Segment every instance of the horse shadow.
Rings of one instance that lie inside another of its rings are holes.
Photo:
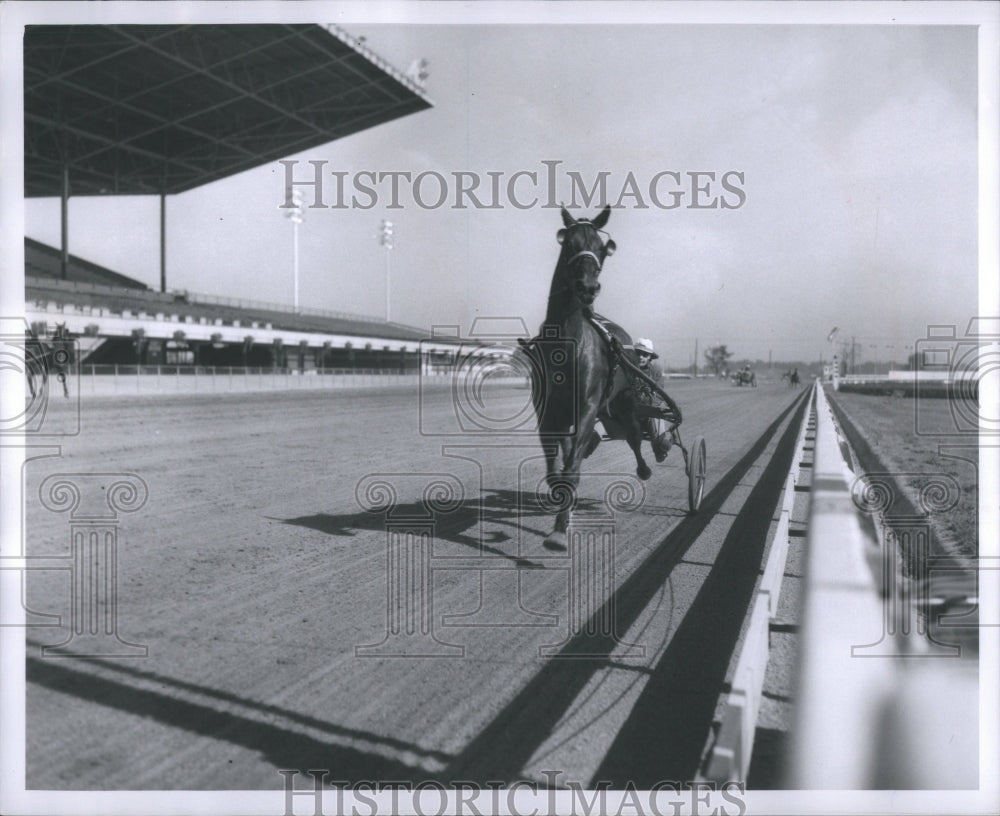
[[[543,537],[548,533],[534,524],[535,520],[550,520],[553,512],[536,493],[505,489],[486,489],[479,495],[430,512],[422,501],[397,502],[386,506],[382,512],[360,511],[340,514],[320,513],[292,518],[268,518],[281,523],[308,528],[336,537],[352,538],[360,534],[385,532],[393,519],[425,519],[434,521],[434,539],[468,547],[478,554],[502,557],[520,567],[541,568],[541,564],[509,551],[509,547],[529,536]],[[599,506],[598,501],[577,497],[575,508],[582,511],[593,510]]]

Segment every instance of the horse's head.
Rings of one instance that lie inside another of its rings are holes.
[[[557,240],[562,246],[558,267],[563,277],[563,284],[580,302],[585,307],[591,307],[601,287],[598,279],[605,259],[614,252],[616,245],[602,230],[609,218],[611,210],[610,206],[606,206],[593,221],[586,219],[574,219],[564,207],[561,211],[564,227],[557,232]]]

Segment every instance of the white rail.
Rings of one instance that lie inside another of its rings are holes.
[[[880,595],[881,576],[874,575],[871,564],[881,564],[882,558],[869,558],[876,544],[863,533],[849,489],[856,476],[846,466],[840,436],[823,389],[817,388],[817,430],[807,538],[803,617],[789,786],[798,789],[825,789],[976,788],[980,765],[978,754],[978,674],[976,661],[930,655],[901,658],[897,640],[887,634],[887,609],[895,608],[894,599]]]
[[[791,467],[786,479],[776,531],[771,543],[763,575],[754,598],[749,625],[744,639],[723,713],[720,729],[707,762],[704,779],[720,784],[731,781],[746,782],[752,757],[756,725],[762,700],[765,676],[769,658],[769,643],[770,624],[776,617],[789,545],[789,524],[794,502],[795,486],[798,481],[810,414],[808,407],[800,425]]]

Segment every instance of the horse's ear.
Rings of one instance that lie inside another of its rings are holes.
[[[573,226],[576,222],[575,220],[564,207],[560,209],[563,222],[566,228]]]
[[[613,255],[616,249],[616,244],[613,239],[609,239],[605,245],[605,257]]]
[[[557,242],[561,245],[565,238],[567,230],[565,229],[560,229],[557,233]]]
[[[611,209],[610,205],[606,205],[599,215],[592,222],[596,229],[601,229],[606,225],[611,213]]]

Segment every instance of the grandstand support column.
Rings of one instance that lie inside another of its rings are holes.
[[[63,169],[62,185],[60,198],[61,202],[61,254],[60,271],[62,280],[67,280],[68,276],[69,251],[68,248],[68,204],[70,191],[69,176],[69,166],[64,164]]]
[[[165,191],[160,193],[160,291],[166,294],[166,195]]]

